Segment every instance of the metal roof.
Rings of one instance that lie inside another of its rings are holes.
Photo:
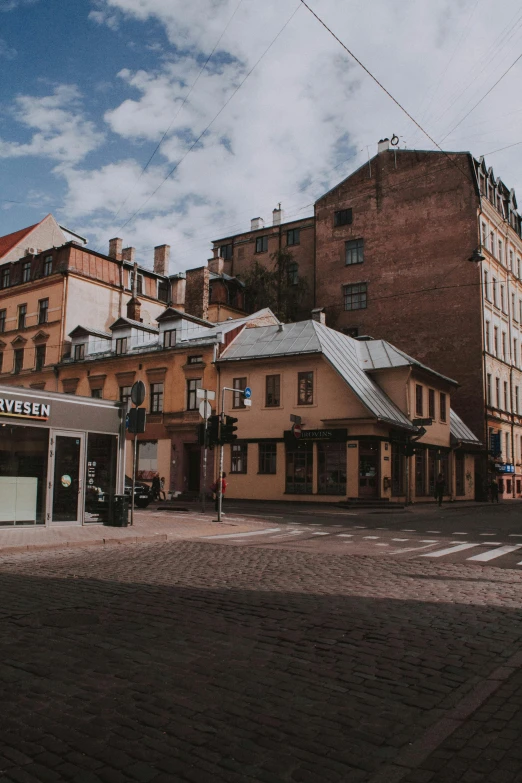
[[[452,408],[450,411],[450,429],[452,441],[458,441],[466,444],[480,446],[482,443],[467,426]]]
[[[220,361],[229,361],[250,359],[271,358],[282,356],[319,353],[323,355],[362,403],[374,416],[395,426],[415,431],[415,427],[402,411],[395,405],[362,367],[357,348],[357,341],[314,320],[300,322],[281,326],[258,327],[243,330],[221,356]]]
[[[112,340],[112,335],[103,331],[80,325],[78,325],[70,332],[68,336],[72,337],[77,336],[82,336],[86,334],[99,337],[108,340]]]
[[[363,368],[368,371],[382,369],[404,366],[414,366],[451,384],[457,386],[459,385],[456,381],[435,371],[384,340],[357,340],[357,347],[359,355]]]

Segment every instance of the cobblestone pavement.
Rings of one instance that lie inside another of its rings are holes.
[[[35,552],[0,557],[2,725],[0,783],[114,783],[187,781],[191,783],[434,783],[521,780],[519,733],[522,719],[521,627],[522,575],[518,571],[427,561],[406,561],[293,549],[235,546],[190,541]]]

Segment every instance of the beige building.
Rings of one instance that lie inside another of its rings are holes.
[[[474,495],[474,453],[481,444],[450,408],[450,396],[457,383],[428,368],[383,340],[354,339],[326,327],[319,319],[290,324],[243,330],[219,357],[219,388],[252,389],[252,406],[245,407],[243,395],[225,392],[227,414],[237,418],[238,440],[225,448],[225,468],[229,482],[227,496],[238,498],[302,501],[311,499],[338,502],[345,499],[376,502],[433,500],[438,472],[442,472],[446,480],[446,499],[472,499]],[[291,417],[301,417],[300,431],[293,427]],[[425,419],[424,434],[414,420]],[[416,454],[406,456],[413,447]]]

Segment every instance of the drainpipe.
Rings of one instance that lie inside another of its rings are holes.
[[[62,361],[63,355],[64,334],[65,330],[66,314],[67,293],[68,283],[68,278],[67,273],[65,273],[63,279],[62,299],[61,310],[60,330],[59,345],[59,351],[58,362]],[[56,384],[56,391],[59,391],[58,386],[58,372],[55,370]]]

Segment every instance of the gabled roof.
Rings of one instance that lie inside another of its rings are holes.
[[[481,442],[467,426],[452,408],[450,411],[450,427],[451,439],[453,444],[460,442],[465,445],[473,445],[478,446],[482,445]]]
[[[155,319],[159,324],[163,321],[183,319],[205,326],[212,327],[214,323],[192,315],[185,312],[169,306]]]
[[[367,371],[406,366],[411,366],[416,367],[456,387],[459,385],[456,381],[433,370],[394,346],[385,340],[357,340],[357,347],[362,366]]]
[[[123,317],[120,317],[109,327],[111,330],[120,329],[128,326],[153,333],[157,335],[160,331],[156,328],[143,323],[143,322]]]
[[[40,224],[35,224],[15,232],[0,237],[0,260],[22,240],[26,236]]]
[[[316,321],[310,320],[292,324],[244,329],[224,352],[219,361],[229,361],[260,358],[269,358],[310,354],[322,354],[360,401],[376,418],[401,428],[416,431],[415,427],[407,417],[392,401],[361,366],[357,348],[357,341]]]
[[[110,340],[112,339],[112,335],[108,333],[88,327],[85,327],[81,325],[78,325],[70,332],[68,336],[73,338],[76,337],[88,336],[90,335],[98,337],[105,339]]]

